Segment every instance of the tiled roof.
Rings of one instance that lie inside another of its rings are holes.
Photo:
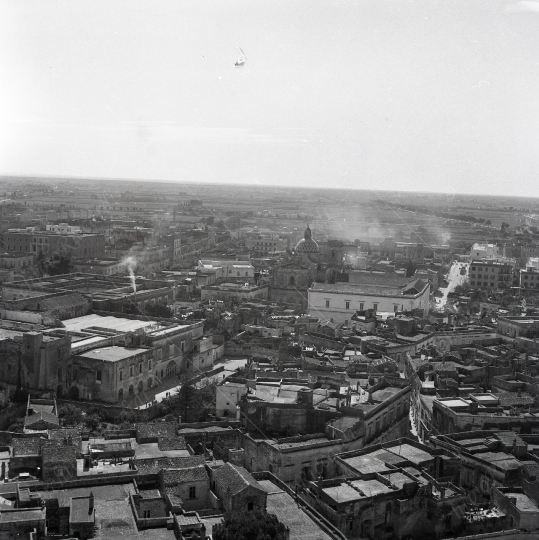
[[[67,461],[76,461],[76,448],[72,446],[68,446],[53,444],[44,446],[42,450],[43,459],[44,463],[58,462]]]
[[[59,422],[58,416],[53,413],[45,411],[40,411],[29,416],[25,417],[25,424],[24,422],[25,427],[30,427],[39,423],[43,421],[44,422],[51,425],[58,426]]]
[[[500,400],[500,406],[524,406],[533,405],[535,400],[531,395],[525,392],[521,392],[520,395],[515,392],[502,392],[496,394]]]
[[[64,439],[70,436],[74,438],[81,436],[81,428],[62,428],[60,429],[52,429],[48,430],[48,435],[50,440],[55,439]]]
[[[226,464],[218,468],[213,471],[213,479],[220,484],[226,489],[230,489],[232,495],[237,494],[249,486],[255,487],[261,489],[258,483],[247,470],[242,467],[237,466],[227,463]]]
[[[195,467],[199,465],[204,465],[205,461],[204,456],[182,456],[178,457],[168,457],[144,459],[139,459],[135,460],[135,465],[139,472],[143,474],[155,474],[164,469],[171,469]]]
[[[204,465],[200,465],[195,467],[176,469],[166,469],[161,472],[164,484],[167,486],[180,484],[184,483],[201,481],[209,479],[206,469]]]
[[[157,438],[161,437],[170,438],[174,438],[176,434],[177,424],[172,422],[161,422],[157,423],[140,423],[136,424],[136,428],[137,438]]]
[[[158,446],[159,450],[164,451],[179,450],[183,450],[188,449],[184,437],[158,437]]]
[[[189,526],[202,523],[197,514],[191,515],[179,514],[174,516],[174,518],[179,525]]]
[[[42,439],[38,437],[29,437],[21,438],[17,437],[12,439],[13,456],[34,455],[41,455],[41,449]]]

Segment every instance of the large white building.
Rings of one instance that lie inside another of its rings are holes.
[[[389,312],[408,311],[420,309],[425,317],[428,313],[430,288],[428,283],[418,279],[413,279],[394,276],[383,276],[366,274],[361,283],[338,283],[334,284],[316,283],[308,290],[308,314],[324,320],[331,320],[336,323],[348,324],[353,314],[359,311],[373,309],[377,312]]]
[[[471,249],[470,256],[470,260],[477,259],[496,259],[501,256],[500,251],[497,245],[493,244],[484,243],[474,243]]]
[[[198,270],[206,272],[214,273],[217,281],[228,281],[254,284],[254,278],[255,270],[248,260],[244,261],[230,260],[207,260],[206,259],[198,261]]]

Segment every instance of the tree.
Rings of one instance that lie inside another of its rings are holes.
[[[52,276],[70,273],[73,271],[73,265],[70,256],[58,253],[56,253],[47,260],[43,259],[37,261],[38,266],[42,273],[49,274],[47,275]]]
[[[164,414],[172,414],[181,416],[184,423],[205,421],[208,415],[215,407],[215,392],[216,382],[209,382],[202,386],[197,388],[191,379],[182,383],[178,393],[162,401]]]
[[[417,268],[412,259],[409,259],[406,265],[406,277],[412,277],[414,276],[417,269]]]
[[[285,540],[287,536],[287,529],[277,518],[274,514],[268,513],[262,510],[256,510],[248,512],[227,512],[224,517],[224,521],[213,527],[213,536],[214,540]]]
[[[61,407],[58,412],[59,419],[61,420],[62,427],[74,427],[82,424],[83,420],[83,414],[82,410],[75,406],[70,404],[66,404]]]
[[[158,304],[146,306],[145,310],[146,314],[150,316],[164,318],[170,318],[174,316],[170,307],[163,303],[156,303]]]

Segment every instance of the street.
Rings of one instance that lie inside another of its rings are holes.
[[[439,311],[443,311],[445,307],[447,301],[447,297],[448,293],[453,291],[457,285],[462,285],[467,281],[468,277],[468,263],[457,263],[452,264],[449,271],[448,278],[447,276],[448,287],[438,289],[443,293],[443,297],[440,298],[436,298],[436,306]],[[466,270],[466,274],[463,275],[460,273],[463,266]]]

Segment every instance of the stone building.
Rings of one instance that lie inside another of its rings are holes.
[[[156,382],[154,350],[146,347],[136,348],[117,346],[110,346],[89,350],[73,356],[67,367],[65,374],[58,386],[57,394],[68,394],[74,399],[80,399],[97,400],[112,403],[120,402],[151,389]]]
[[[0,342],[0,382],[33,389],[56,391],[58,384],[58,375],[62,365],[68,361],[70,355],[71,337],[66,335],[56,335],[33,331],[26,332],[0,328],[0,334],[3,338]]]
[[[194,467],[177,469],[166,469],[161,471],[159,477],[160,490],[165,496],[168,506],[175,511],[181,510],[186,511],[190,511],[201,510],[209,507],[209,493],[210,483],[208,474],[204,465]]]
[[[242,467],[227,463],[211,470],[211,486],[212,490],[218,498],[222,507],[226,511],[251,511],[257,509],[266,510],[267,493],[259,484],[247,470]]]

